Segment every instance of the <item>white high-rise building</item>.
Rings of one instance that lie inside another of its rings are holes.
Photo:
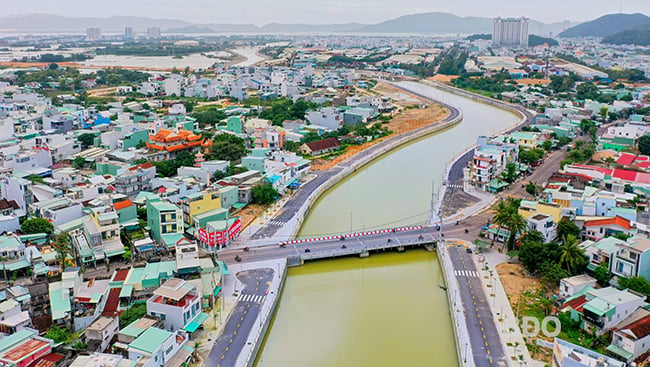
[[[100,40],[102,36],[101,33],[101,29],[96,27],[91,27],[93,28],[87,28],[86,31],[86,40],[89,41],[96,41]]]
[[[526,47],[528,46],[529,32],[528,27],[529,23],[529,19],[524,17],[516,19],[514,18],[499,18],[494,19],[493,23],[492,44],[493,47],[511,46],[519,46]]]
[[[134,38],[134,31],[132,27],[126,27],[124,30],[124,39],[127,40],[133,40]]]
[[[161,38],[161,29],[157,27],[151,27],[147,29],[147,35],[149,39],[157,39]]]

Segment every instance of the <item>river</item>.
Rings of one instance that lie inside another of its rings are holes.
[[[388,253],[364,259],[351,258],[310,263],[290,271],[276,315],[258,360],[257,367],[284,366],[288,367],[311,366],[418,366],[430,364],[445,366],[457,365],[455,345],[446,296],[437,286],[443,282],[435,254],[414,250],[402,254]],[[315,204],[301,229],[300,236],[310,236],[400,225],[424,223],[428,215],[433,181],[439,187],[447,163],[457,155],[475,142],[477,136],[494,134],[518,123],[520,116],[414,82],[401,82],[402,86],[415,92],[460,108],[465,116],[462,123],[450,129],[419,140],[394,151],[369,165],[332,188]]]

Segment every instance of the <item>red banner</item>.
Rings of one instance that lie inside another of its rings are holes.
[[[226,243],[226,230],[222,231],[208,232],[204,229],[198,229],[198,237],[200,241],[208,246],[214,246],[217,244],[221,245]],[[238,219],[231,225],[228,231],[228,240],[231,240],[238,235],[241,230],[241,220]]]

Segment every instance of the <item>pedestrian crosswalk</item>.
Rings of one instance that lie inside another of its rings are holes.
[[[259,295],[247,294],[241,293],[238,298],[239,303],[240,302],[250,302],[259,304],[263,303],[263,302],[266,297],[267,296]]]
[[[463,270],[455,270],[455,275],[459,277],[479,277],[479,275],[477,271]]]
[[[280,220],[271,220],[267,222],[267,226],[281,226],[285,224],[285,222]]]
[[[460,189],[460,190],[464,189],[464,185],[453,184],[449,184],[445,186],[448,188],[453,189]]]

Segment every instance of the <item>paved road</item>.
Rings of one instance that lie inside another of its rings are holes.
[[[240,272],[236,274],[237,278],[244,284],[243,290],[241,290],[237,305],[232,311],[226,324],[218,340],[217,339],[204,363],[205,366],[218,367],[235,366],[238,357],[243,347],[248,341],[249,335],[260,311],[262,303],[266,297],[274,272],[272,269],[266,268]]]
[[[462,307],[465,317],[471,343],[472,351],[476,366],[480,367],[503,366],[507,365],[506,357],[502,347],[498,331],[494,322],[495,316],[491,312],[488,301],[482,286],[479,273],[465,247],[449,247],[450,258],[455,269],[454,274],[458,282],[460,294],[453,294],[454,307]],[[467,346],[461,346],[463,357]]]

